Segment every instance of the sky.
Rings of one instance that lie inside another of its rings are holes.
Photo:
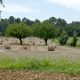
[[[8,18],[10,16],[14,16],[15,18],[20,17],[22,19],[24,17],[29,18],[27,19],[33,20],[37,19],[42,20],[49,19],[50,17],[54,17],[59,18],[59,17],[63,19],[64,19],[69,23],[73,21],[80,21],[80,0],[3,0],[5,7],[4,9],[0,4],[0,9],[2,12],[1,17],[4,18]]]

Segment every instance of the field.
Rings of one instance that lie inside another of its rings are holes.
[[[69,47],[65,46],[56,46],[56,50],[54,51],[48,51],[48,46],[46,46],[42,45],[43,42],[44,45],[44,41],[43,40],[37,39],[39,40],[32,38],[23,40],[24,43],[28,43],[27,44],[19,45],[19,41],[17,39],[11,38],[0,38],[4,41],[3,42],[0,46],[0,80],[80,80],[80,49],[78,48],[74,48],[67,46]],[[32,41],[38,42],[37,43],[36,45],[31,45]],[[8,46],[12,48],[10,49],[5,49],[5,46]],[[41,45],[38,44],[41,42],[42,41],[42,42]],[[24,48],[25,46],[26,48],[26,49]]]

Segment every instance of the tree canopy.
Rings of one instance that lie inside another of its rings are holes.
[[[10,24],[7,29],[6,32],[6,36],[9,36],[18,38],[20,40],[20,44],[22,44],[22,38],[24,38],[30,36],[30,32],[28,26],[26,24],[22,23],[17,23],[15,24]]]
[[[45,40],[45,44],[47,45],[47,40],[51,38],[55,38],[57,34],[57,30],[55,26],[55,25],[52,24],[47,21],[43,21],[45,22],[34,24],[33,27],[33,32],[34,36],[42,38]]]

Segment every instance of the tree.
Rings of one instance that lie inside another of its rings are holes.
[[[6,31],[6,36],[15,37],[19,39],[20,41],[21,46],[22,44],[22,38],[28,37],[30,34],[30,33],[29,29],[27,25],[23,23],[15,23],[17,24],[13,24],[9,25]]]
[[[52,24],[56,24],[57,23],[57,19],[55,17],[51,17],[50,19],[49,17],[49,22],[54,23]]]
[[[40,20],[37,19],[33,22],[36,23],[40,23]]]
[[[0,30],[1,36],[4,36],[4,34],[8,25],[8,20],[6,19],[1,19],[0,24]]]
[[[13,24],[15,22],[15,18],[12,16],[10,16],[8,20],[9,24]]]
[[[47,40],[51,38],[55,38],[56,36],[57,29],[56,29],[55,25],[52,24],[47,21],[43,21],[45,22],[34,24],[33,27],[33,32],[34,36],[42,38],[45,40],[45,45],[47,45]]]
[[[63,19],[60,18],[58,19],[57,20],[56,26],[61,29],[63,29],[65,26],[66,28],[67,22]]]
[[[30,26],[34,23],[34,22],[26,18],[23,18],[22,21],[23,22]]]
[[[66,26],[65,29],[67,31],[68,35],[72,37],[75,31],[76,33],[77,31],[77,36],[80,36],[80,22],[79,21],[75,21],[71,23]]]
[[[60,44],[61,45],[65,45],[67,42],[69,38],[69,37],[66,32],[67,31],[62,31],[62,32],[58,40],[59,40]]]
[[[17,23],[20,23],[22,21],[20,20],[22,19],[19,18],[15,19],[16,24]]]

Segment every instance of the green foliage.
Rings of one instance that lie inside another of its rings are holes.
[[[72,41],[71,46],[75,47],[78,40],[77,35],[77,34],[78,33],[74,32],[73,40]]]
[[[59,29],[61,30],[61,31],[58,31],[60,34],[62,30],[64,30],[65,30],[71,38],[73,36],[73,32],[76,31],[78,35],[77,35],[79,38],[80,34],[80,22],[79,21],[75,21],[71,23],[67,23],[64,19],[52,17],[47,20],[45,21],[49,22],[46,24],[51,23],[53,25],[54,25]],[[19,18],[15,18],[14,16],[10,16],[9,19],[2,19],[0,23],[0,31],[2,34],[3,37],[3,33],[4,33],[6,28],[7,28],[9,24],[19,23],[22,22],[28,25],[28,26],[32,26],[34,23],[37,27],[36,23],[37,25],[38,23],[42,22],[37,19],[33,21],[26,18],[23,18],[22,20]],[[44,20],[41,24],[44,22],[45,22]],[[2,3],[1,5],[3,5]],[[58,33],[58,35],[59,35],[59,34]]]
[[[15,37],[19,39],[21,44],[22,44],[22,40],[20,39],[30,36],[30,31],[27,25],[23,23],[17,23],[15,24],[10,24],[7,29],[5,34],[7,35],[5,36]]]
[[[64,28],[67,24],[67,23],[64,19],[58,18],[58,19],[54,17],[51,17],[51,19],[50,17],[48,21],[53,24],[55,24],[58,28],[63,29],[64,29]]]
[[[3,36],[8,25],[8,20],[7,19],[3,20],[5,19],[1,19],[0,24],[0,30],[1,36]]]
[[[16,23],[20,23],[21,21],[20,17],[19,19],[18,17],[15,21]]]
[[[74,37],[69,37],[69,38],[66,44],[67,46],[71,46],[71,45],[73,38]],[[77,37],[77,39],[78,39],[76,43],[76,47],[80,48],[80,37]],[[57,44],[59,45],[59,38],[56,38],[51,40],[53,41]]]
[[[30,26],[34,23],[33,21],[28,19],[24,17],[22,20],[23,23],[25,23]]]
[[[66,32],[67,31],[62,31],[62,32],[58,40],[60,41],[58,42],[62,45],[65,45],[67,42],[69,38],[69,37]]]
[[[68,35],[72,37],[74,35],[74,31],[78,33],[77,34],[78,38],[80,35],[80,22],[74,21],[76,22],[73,22],[69,24],[65,27],[66,32],[67,30]]]
[[[0,70],[31,70],[44,71],[49,72],[64,73],[70,73],[68,74],[72,73],[75,74],[76,73],[80,73],[80,60],[73,60],[75,61],[71,60],[65,59],[60,59],[56,60],[47,58],[48,59],[42,59],[28,58],[23,58],[25,59],[21,58],[17,59],[11,58],[0,58]]]
[[[32,28],[34,36],[42,38],[45,40],[47,46],[47,40],[51,38],[55,38],[57,35],[57,30],[55,26],[55,25],[52,24],[47,21],[43,21],[45,22],[34,24],[32,27]]]
[[[56,24],[58,28],[63,29],[64,29],[65,26],[66,28],[67,22],[63,19],[59,18],[58,20],[57,18],[57,23]]]
[[[33,22],[36,23],[40,23],[40,20],[37,19]]]
[[[9,23],[10,24],[16,23],[15,22],[15,18],[12,16],[10,16],[8,21]]]

